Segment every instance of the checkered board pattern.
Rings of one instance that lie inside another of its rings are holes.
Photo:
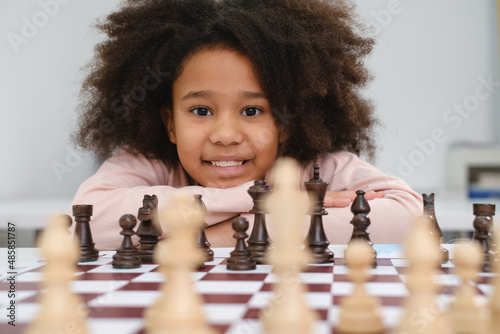
[[[109,333],[132,334],[144,333],[145,321],[142,314],[159,295],[159,288],[164,278],[157,269],[157,264],[146,264],[136,269],[113,269],[111,264],[113,252],[101,252],[98,262],[78,263],[78,272],[72,284],[72,289],[83,297],[89,312],[88,326],[91,333]],[[276,279],[271,265],[258,265],[256,270],[239,272],[226,270],[226,262],[231,249],[215,249],[215,261],[206,263],[205,269],[193,272],[194,286],[204,300],[204,309],[208,322],[221,333],[260,333],[262,328],[259,319],[261,311],[268,303],[273,294],[272,287]],[[339,304],[342,298],[351,292],[353,285],[347,277],[348,271],[342,257],[345,246],[330,246],[335,253],[335,264],[309,265],[301,277],[308,289],[305,299],[318,315],[320,320],[315,324],[317,333],[335,333],[340,309]],[[375,245],[379,254],[377,268],[371,270],[372,276],[366,287],[369,294],[377,297],[381,303],[384,322],[388,329],[396,325],[403,312],[402,304],[408,293],[405,272],[407,262],[401,255],[399,245]],[[40,294],[38,283],[42,280],[44,261],[38,260],[25,263],[18,263],[17,289],[17,310],[16,327],[8,326],[5,319],[0,326],[0,333],[20,333],[36,316],[39,306],[37,302]],[[438,280],[442,290],[436,299],[437,306],[446,308],[459,282],[452,269],[453,263],[443,264]],[[486,298],[493,292],[489,281],[493,274],[481,273],[477,286],[481,298]],[[8,304],[7,295],[8,285],[4,274],[0,283],[0,303],[2,310]]]

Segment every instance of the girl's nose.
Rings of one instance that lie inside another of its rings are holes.
[[[219,145],[227,146],[239,144],[243,141],[243,135],[240,123],[237,116],[231,113],[220,113],[214,120],[213,126],[210,135],[210,139],[211,143]]]

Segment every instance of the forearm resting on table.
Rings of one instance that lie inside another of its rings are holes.
[[[235,243],[235,239],[233,238],[234,232],[232,226],[232,222],[235,217],[233,217],[226,220],[216,224],[209,226],[205,228],[205,232],[207,239],[211,245],[211,247],[234,247]],[[250,231],[247,231],[247,235]]]
[[[234,247],[236,241],[233,236],[234,235],[234,231],[232,227],[232,222],[235,216],[218,223],[208,226],[205,230],[207,239],[212,247]],[[328,207],[346,207],[350,205],[356,196],[355,191],[344,191],[342,192],[328,192],[329,198],[325,204]],[[384,195],[383,191],[377,192],[372,191],[367,193],[368,201],[377,198],[382,198]],[[252,231],[253,223],[253,218],[252,214],[249,218],[249,228],[246,233],[250,235]],[[304,191],[304,200],[308,200],[306,193]],[[350,232],[352,228],[349,224],[346,225]]]

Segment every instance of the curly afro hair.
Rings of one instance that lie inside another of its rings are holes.
[[[325,153],[346,150],[359,154],[363,151],[373,158],[374,146],[369,137],[375,123],[372,104],[361,96],[360,90],[371,78],[363,63],[363,59],[372,49],[374,40],[363,35],[363,27],[355,18],[353,5],[344,1],[304,0],[129,0],[123,3],[119,9],[97,24],[98,28],[107,34],[108,38],[96,46],[96,56],[87,69],[91,72],[82,86],[79,129],[73,137],[81,147],[93,151],[102,159],[109,157],[118,147],[125,147],[132,153],[140,153],[150,158],[160,159],[170,166],[179,164],[176,147],[170,142],[159,111],[164,107],[172,108],[172,85],[182,69],[183,63],[188,57],[201,49],[219,47],[236,50],[250,59],[271,104],[275,119],[288,136],[282,145],[281,152],[302,162],[310,161]]]

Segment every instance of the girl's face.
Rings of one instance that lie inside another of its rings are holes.
[[[227,188],[237,186],[249,181],[264,177],[275,161],[278,150],[278,145],[284,138],[280,133],[278,125],[274,121],[270,104],[259,84],[257,77],[248,58],[234,51],[225,49],[200,51],[187,60],[180,75],[173,83],[173,111],[163,109],[162,114],[171,142],[176,144],[180,162],[188,174],[201,185],[206,187]]]

